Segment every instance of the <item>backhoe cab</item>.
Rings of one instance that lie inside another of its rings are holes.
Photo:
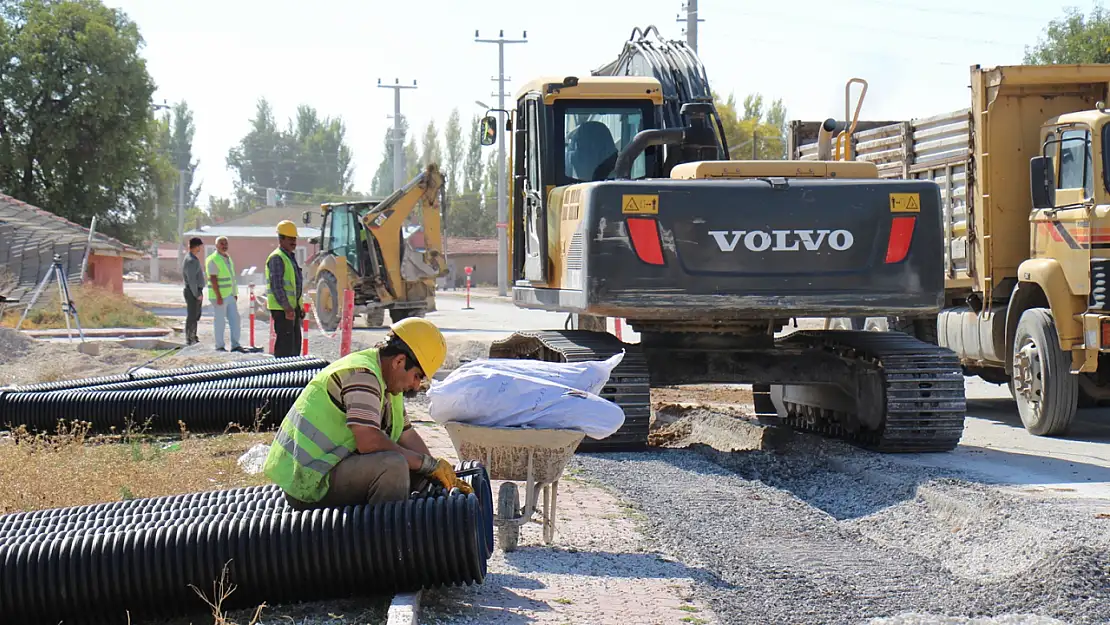
[[[327,332],[338,328],[344,291],[349,288],[354,291],[356,314],[364,313],[367,327],[382,327],[387,309],[393,322],[412,316],[420,316],[435,310],[435,279],[449,272],[443,253],[442,230],[444,178],[435,164],[430,164],[421,174],[383,200],[330,203],[320,205],[323,218],[319,251],[306,262],[306,283],[315,285],[314,303],[320,323]],[[403,226],[419,205],[424,243],[422,252],[411,242],[416,229],[405,230]],[[311,214],[306,213],[303,219],[307,226],[311,220]]]

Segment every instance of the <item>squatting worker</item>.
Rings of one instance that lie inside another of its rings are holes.
[[[283,420],[264,464],[265,475],[284,490],[288,503],[297,510],[405,500],[429,478],[449,489],[456,487],[466,494],[474,490],[456,476],[453,466],[444,459],[435,458],[410,423],[404,409],[402,394],[416,393],[426,376],[434,375],[446,358],[446,342],[436,325],[422,318],[408,318],[392,325],[387,339],[372,348],[354,352],[322,369],[303,390]]]
[[[267,259],[265,270],[265,275],[268,287],[267,306],[270,311],[274,327],[275,339],[273,353],[274,357],[286,357],[300,355],[302,341],[300,321],[304,316],[302,299],[303,287],[303,275],[294,253],[297,245],[298,232],[295,224],[287,219],[277,224],[278,247],[273,250]]]

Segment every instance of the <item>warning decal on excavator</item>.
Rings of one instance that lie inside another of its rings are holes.
[[[919,193],[890,193],[890,212],[920,212],[920,197]]]
[[[627,214],[658,214],[658,195],[622,195],[622,213]]]

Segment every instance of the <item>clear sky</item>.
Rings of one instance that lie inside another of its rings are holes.
[[[476,28],[483,37],[519,37],[525,29],[529,43],[505,46],[509,97],[533,75],[582,75],[616,58],[633,28],[655,24],[667,38],[683,38],[683,0],[561,0],[557,2],[446,0],[386,3],[369,0],[106,0],[107,4],[124,10],[138,25],[147,45],[142,51],[157,86],[154,102],[187,100],[195,115],[194,159],[199,159],[200,203],[206,208],[208,195],[231,196],[233,175],[226,167],[227,152],[248,130],[258,97],[268,98],[282,127],[301,103],[314,106],[322,116],[342,116],[354,157],[354,188],[367,193],[381,157],[384,131],[392,124],[393,92],[376,84],[417,80],[418,89],[402,91],[402,110],[420,134],[431,118],[441,130],[452,108],[458,106],[466,129],[471,115],[482,113],[475,99],[496,106],[497,45],[473,42]],[[870,83],[861,118],[895,120],[931,115],[968,106],[969,65],[1020,64],[1026,45],[1035,43],[1050,19],[1061,16],[1066,5],[1088,12],[1096,2],[1043,0],[869,0],[754,2],[750,0],[699,0],[699,52],[714,90],[723,95],[762,92],[766,101],[783,98],[788,119],[843,118],[844,82],[858,76]]]

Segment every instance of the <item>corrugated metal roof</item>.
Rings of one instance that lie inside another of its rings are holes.
[[[496,255],[498,252],[498,240],[494,238],[470,237],[452,237],[448,236],[445,241],[446,254],[449,257],[454,254],[479,255]]]
[[[69,282],[75,284],[81,281],[80,269],[89,232],[85,227],[7,195],[0,194],[0,266],[15,279],[17,285],[1,295],[11,300],[21,300],[33,290],[52,267],[54,255],[58,255]],[[115,239],[101,234],[95,234],[90,246],[95,253],[120,255],[126,258],[143,258],[142,252]]]

